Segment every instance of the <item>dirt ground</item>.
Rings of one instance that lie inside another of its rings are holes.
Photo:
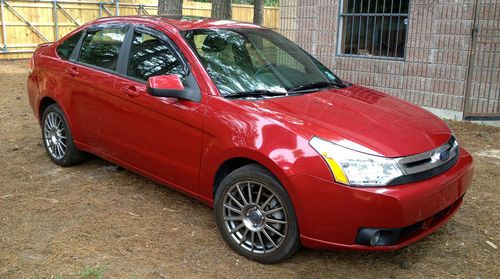
[[[490,246],[487,241],[500,247],[499,221],[500,216],[500,129],[461,122],[450,122],[461,144],[474,154],[476,171],[473,184],[465,197],[464,205],[449,223],[432,235],[406,248],[391,253],[369,253],[313,250],[301,249],[294,257],[280,264],[268,266],[250,261],[236,254],[225,245],[216,228],[212,210],[199,202],[97,158],[75,167],[63,168],[54,165],[46,155],[41,143],[41,133],[28,103],[26,90],[27,60],[0,61],[0,278],[86,278],[100,274],[107,278],[354,278],[500,278],[499,250]]]

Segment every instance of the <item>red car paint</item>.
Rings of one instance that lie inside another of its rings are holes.
[[[398,157],[416,154],[431,150],[445,143],[452,133],[444,122],[421,108],[383,93],[356,85],[345,88],[302,95],[256,101],[232,100],[221,97],[215,85],[189,46],[179,34],[180,30],[204,28],[262,28],[251,24],[211,20],[171,20],[153,17],[121,17],[96,20],[81,27],[70,34],[97,23],[124,22],[149,26],[166,34],[179,48],[187,60],[202,94],[201,102],[155,97],[146,92],[146,85],[127,78],[60,59],[56,53],[56,47],[64,40],[39,48],[32,59],[33,70],[28,79],[29,100],[36,117],[40,120],[40,106],[48,99],[56,101],[67,117],[77,148],[97,155],[158,182],[179,190],[212,206],[215,175],[225,162],[235,158],[243,158],[257,162],[271,171],[281,182],[290,196],[297,215],[301,244],[306,247],[369,250],[393,250],[409,244],[436,230],[456,212],[472,179],[472,156],[461,147],[458,162],[446,172],[426,180],[405,185],[382,187],[349,187],[336,183],[324,160],[308,143],[314,135],[330,141],[348,141],[368,148],[385,157]],[[425,228],[411,235],[392,246],[364,246],[355,244],[356,232],[361,227],[402,228],[425,220]],[[445,214],[433,218],[441,210]]]
[[[184,87],[180,78],[176,75],[171,75],[167,76],[158,76],[150,77],[148,80],[148,87],[153,88],[167,88],[173,90],[184,90]],[[125,91],[129,90],[129,88],[128,87],[124,87]],[[133,91],[134,95],[136,91]]]

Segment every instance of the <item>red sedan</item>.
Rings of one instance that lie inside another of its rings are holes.
[[[30,104],[41,124],[44,146],[52,161],[62,167],[81,163],[89,152],[196,198],[214,208],[217,226],[228,245],[245,256],[263,263],[274,263],[290,256],[300,247],[370,250],[394,250],[421,239],[447,222],[460,206],[473,176],[472,156],[460,147],[451,130],[443,121],[421,108],[383,93],[343,81],[320,62],[278,33],[252,24],[207,19],[154,17],[101,18],[81,27],[54,43],[40,45],[31,59],[28,86]]]

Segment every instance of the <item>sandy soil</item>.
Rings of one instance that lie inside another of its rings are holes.
[[[57,167],[48,159],[42,146],[40,130],[29,106],[26,92],[27,60],[0,61],[0,278],[79,278],[84,267],[98,267],[104,269],[104,278],[239,278],[268,277],[291,278],[369,278],[375,276],[385,278],[500,278],[499,250],[487,245],[486,240],[500,247],[499,223],[500,216],[500,129],[468,123],[450,122],[462,144],[474,154],[476,165],[476,174],[471,188],[465,198],[465,203],[454,219],[434,234],[402,250],[388,253],[371,253],[301,250],[291,260],[272,266],[259,265],[236,254],[226,246],[216,229],[212,210],[199,202],[97,158],[93,158],[79,166],[68,168]]]

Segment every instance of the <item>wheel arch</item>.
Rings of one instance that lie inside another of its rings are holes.
[[[46,108],[53,104],[56,104],[62,111],[65,117],[70,129],[72,133],[73,138],[76,142],[75,143],[78,147],[78,134],[75,128],[72,117],[71,116],[66,108],[62,103],[56,96],[52,95],[46,95],[42,97],[38,103],[37,119],[39,120],[40,125],[43,125],[42,121],[43,115],[43,114]]]
[[[44,96],[40,101],[38,107],[38,119],[40,122],[41,124],[42,120],[43,114],[46,108],[51,105],[53,104],[57,104],[60,108],[60,106],[55,99],[49,96]]]
[[[221,164],[217,170],[217,171],[214,177],[212,187],[213,185],[212,196],[213,197],[215,197],[215,194],[218,188],[221,181],[230,173],[246,165],[253,164],[257,164],[265,168],[263,165],[256,161],[248,158],[242,157],[234,157],[228,159]]]
[[[258,155],[252,156],[247,156],[250,154],[246,154],[246,156],[238,155],[229,157],[222,161],[218,166],[217,170],[213,176],[211,187],[211,198],[214,199],[217,189],[220,183],[228,174],[237,169],[249,164],[257,164],[265,169],[278,180],[293,201],[294,200],[291,196],[295,194],[290,192],[294,189],[289,186],[291,182],[289,180],[284,170],[275,162],[266,156],[260,156],[263,158],[259,158]]]

